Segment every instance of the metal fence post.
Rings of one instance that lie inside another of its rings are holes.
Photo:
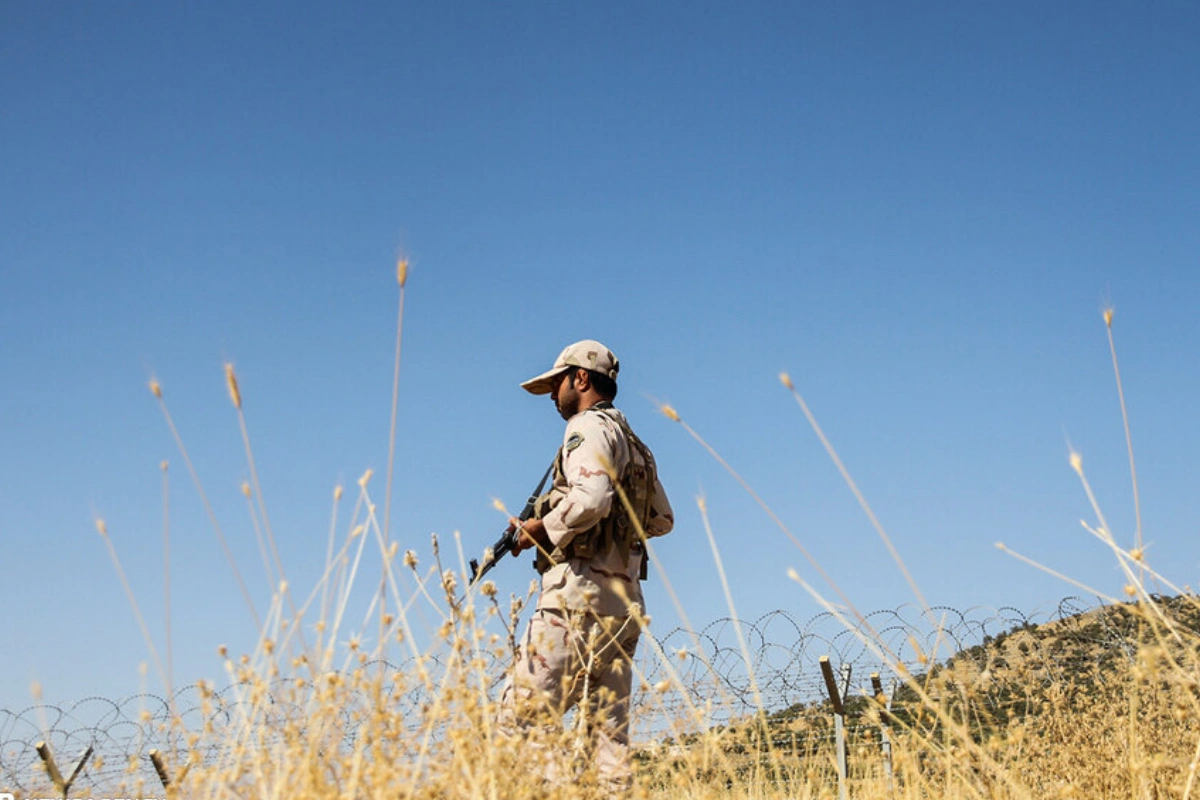
[[[848,775],[846,730],[844,721],[845,709],[843,698],[848,690],[852,666],[848,664],[843,664],[841,670],[842,683],[840,687],[835,679],[828,656],[821,656],[819,662],[833,710],[835,733],[835,742],[838,776],[838,792],[839,800],[848,800],[847,775]]]
[[[880,707],[880,743],[889,795],[894,791],[893,775],[892,746],[890,738],[890,713],[897,684],[895,679],[889,680],[888,691],[884,692],[880,678],[879,673],[872,673],[871,680],[874,696]]]
[[[80,757],[68,777],[64,780],[58,768],[48,744],[44,740],[37,743],[35,747],[36,751],[43,761],[48,775],[58,790],[65,796],[69,793],[70,788],[93,753],[94,745],[89,745]]]
[[[171,782],[169,775],[161,755],[157,749],[152,749],[149,753],[149,758],[162,785],[165,790],[169,790]]]

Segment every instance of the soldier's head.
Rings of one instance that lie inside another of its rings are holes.
[[[568,346],[561,353],[550,370],[522,383],[522,387],[533,394],[550,394],[560,414],[566,419],[600,401],[616,399],[617,391],[617,375],[619,371],[619,361],[611,350],[595,340],[584,340]]]

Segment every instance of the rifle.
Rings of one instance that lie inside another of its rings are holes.
[[[482,568],[477,559],[471,559],[469,563],[471,572],[470,586],[474,585],[486,575],[498,562],[502,558],[514,550],[520,531],[519,524],[513,530],[507,530],[494,545],[485,552]],[[527,520],[534,512],[536,504],[549,477],[553,471],[557,457],[552,462],[528,500],[524,508],[518,518],[521,523]]]

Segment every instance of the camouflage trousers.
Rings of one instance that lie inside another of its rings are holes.
[[[593,762],[600,787],[608,797],[624,795],[633,786],[629,752],[629,704],[633,678],[632,661],[640,633],[639,623],[632,618],[576,615],[549,609],[538,609],[533,614],[502,696],[499,726],[502,735],[525,737],[530,770],[551,786],[577,781],[577,772]],[[563,717],[571,708],[577,708],[575,736],[563,730]]]

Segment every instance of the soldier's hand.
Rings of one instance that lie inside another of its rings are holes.
[[[539,546],[544,549],[548,549],[549,540],[542,520],[534,518],[528,519],[523,522],[514,517],[509,520],[509,533],[520,528],[513,550],[514,555],[518,555],[525,550]]]

